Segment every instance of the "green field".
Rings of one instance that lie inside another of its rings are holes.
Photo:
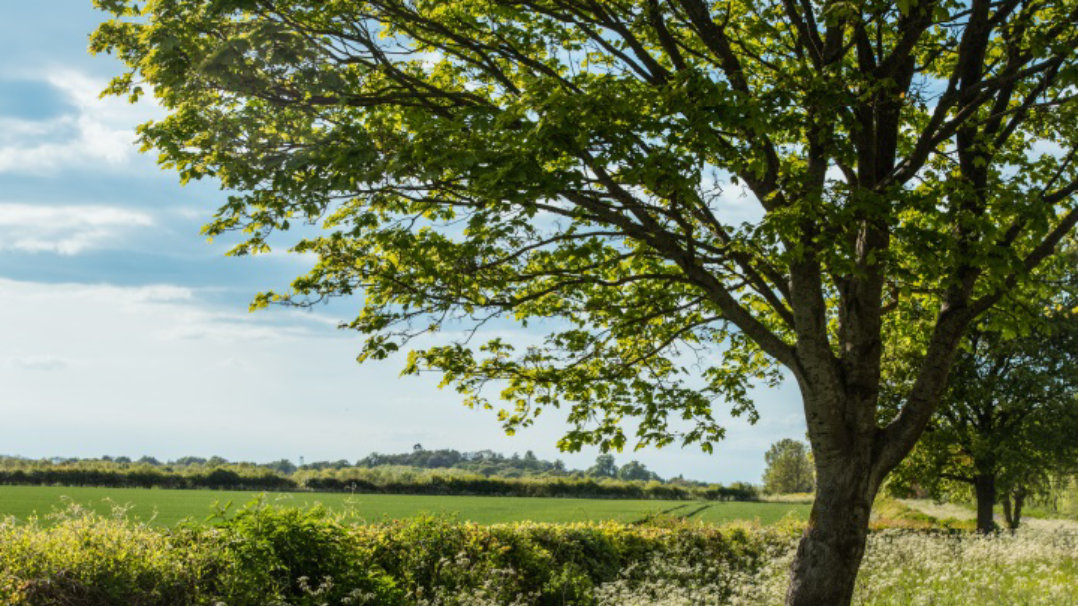
[[[333,510],[354,516],[358,522],[375,522],[388,518],[403,518],[425,513],[456,516],[463,520],[485,524],[520,521],[552,522],[603,521],[635,522],[651,514],[660,513],[711,523],[723,523],[738,520],[755,520],[768,525],[790,514],[805,520],[810,507],[806,504],[784,503],[590,499],[556,498],[444,496],[321,493],[260,493],[237,491],[96,488],[72,487],[0,486],[0,516],[14,516],[21,520],[35,514],[43,516],[73,502],[107,515],[116,504],[128,507],[128,516],[162,526],[172,525],[184,519],[203,521],[213,514],[215,503],[222,505],[231,502],[235,508],[263,495],[266,502],[287,506],[304,507],[319,503]]]

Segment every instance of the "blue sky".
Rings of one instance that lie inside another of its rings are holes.
[[[118,99],[98,99],[97,93],[120,66],[108,58],[86,54],[87,35],[101,18],[86,0],[53,0],[28,3],[5,2],[0,10],[0,419],[0,453],[37,457],[118,455],[167,457],[216,455],[242,460],[357,459],[373,451],[396,453],[419,443],[429,448],[488,449],[563,458],[570,467],[587,467],[598,452],[559,453],[554,445],[564,427],[557,414],[545,415],[536,426],[510,437],[503,435],[492,413],[463,408],[454,392],[437,390],[435,378],[398,378],[401,359],[356,365],[360,336],[334,327],[354,305],[347,302],[311,312],[279,309],[248,314],[247,303],[257,291],[285,287],[310,261],[281,253],[252,258],[225,258],[226,242],[208,243],[198,232],[223,197],[210,182],[180,188],[175,175],[159,169],[133,145],[133,126],[158,114],[152,105],[131,106]],[[783,437],[804,438],[801,404],[794,385],[756,393],[762,420],[754,426],[732,419],[726,440],[710,455],[676,447],[615,454],[620,463],[635,457],[659,473],[715,481],[759,481],[767,445]],[[516,339],[535,336],[516,330]]]

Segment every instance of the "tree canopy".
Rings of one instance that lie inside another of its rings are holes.
[[[587,470],[587,475],[595,477],[607,477],[612,478],[617,477],[619,471],[614,459],[613,455],[607,454],[602,454],[597,457],[594,465]]]
[[[144,5],[146,18],[105,22],[94,36],[93,49],[116,53],[134,69],[109,89],[137,97],[149,87],[170,115],[141,129],[142,138],[186,179],[214,176],[233,194],[207,232],[245,231],[247,238],[234,253],[263,252],[270,234],[297,221],[322,221],[330,233],[305,240],[295,250],[319,254],[319,265],[285,294],[267,293],[259,302],[364,293],[365,306],[351,326],[371,335],[361,357],[384,357],[420,332],[502,317],[549,322],[546,340],[527,348],[498,337],[472,349],[457,343],[417,351],[408,369],[434,368],[483,405],[482,386],[496,380],[512,407],[502,414],[509,429],[559,401],[574,404],[566,447],[590,441],[621,447],[620,418],[639,417],[639,441],[666,443],[670,413],[698,421],[684,438],[707,441],[720,436],[709,406],[718,397],[750,412],[749,382],[775,378],[773,361],[809,373],[802,356],[821,347],[838,370],[845,359],[873,353],[879,329],[847,317],[853,306],[958,308],[966,317],[986,308],[1039,261],[1075,220],[1073,147],[1054,151],[1044,143],[1074,141],[1073,3],[976,3],[977,13],[947,3],[861,3],[831,10],[822,24],[784,3],[536,2],[158,1]],[[686,353],[724,351],[688,372]],[[136,15],[135,3],[98,2],[122,16]],[[758,203],[761,216],[746,222],[737,207]],[[975,19],[994,30],[989,37],[963,25]]]
[[[886,474],[910,451],[936,407],[957,345],[971,322],[1034,277],[1075,224],[1078,12],[1075,0],[876,1],[542,0],[95,0],[115,15],[92,35],[91,50],[116,54],[129,68],[108,90],[135,99],[150,91],[168,115],[141,128],[142,141],[185,180],[214,177],[229,194],[206,233],[242,233],[234,254],[265,252],[273,233],[307,221],[324,227],[292,248],[318,257],[317,265],[284,293],[267,292],[256,301],[308,304],[326,297],[360,295],[363,304],[349,326],[368,335],[360,358],[383,358],[411,346],[406,372],[436,371],[476,406],[505,406],[499,413],[508,431],[528,424],[547,406],[567,406],[569,427],[560,446],[572,449],[591,442],[616,450],[628,444],[626,423],[635,429],[635,445],[699,442],[706,448],[723,433],[712,412],[717,400],[754,419],[749,386],[777,382],[784,367],[800,386],[819,480],[816,508],[795,568],[790,603],[848,603],[867,528],[867,507]],[[916,352],[916,374],[897,414],[879,422],[880,361],[896,350]],[[526,324],[543,337],[507,338],[503,321]],[[434,331],[445,339],[432,345],[415,338]]]

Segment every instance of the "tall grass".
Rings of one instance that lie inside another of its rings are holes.
[[[1046,606],[1078,604],[1078,534],[1072,528],[1060,527],[1047,529],[1040,528],[990,536],[886,528],[871,535],[856,586],[854,604],[864,606],[967,606],[971,605]],[[634,580],[626,578],[598,587],[596,603],[607,606],[695,606],[703,604],[756,605],[782,604],[787,582],[787,571],[796,550],[792,544],[755,572],[726,569],[722,563],[657,560],[647,564],[645,578]]]

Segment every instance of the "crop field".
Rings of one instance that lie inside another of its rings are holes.
[[[236,508],[258,497],[276,505],[304,507],[320,504],[333,511],[347,514],[360,523],[413,517],[422,514],[454,516],[461,520],[485,524],[522,521],[547,522],[615,521],[630,523],[658,514],[717,524],[740,520],[770,524],[788,516],[805,520],[811,506],[802,503],[635,500],[552,498],[322,493],[261,493],[246,491],[139,489],[76,487],[0,486],[0,517],[13,516],[23,520],[35,514],[42,517],[74,503],[107,516],[118,506],[126,509],[128,517],[160,526],[170,526],[182,520],[202,521],[213,515],[217,508],[229,504]]]

